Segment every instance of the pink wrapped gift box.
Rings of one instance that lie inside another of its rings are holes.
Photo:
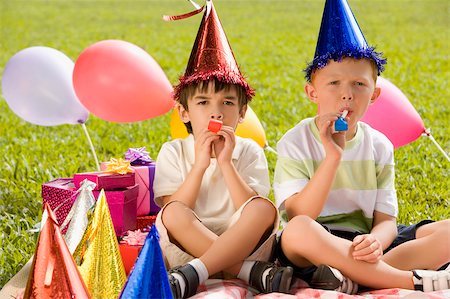
[[[43,200],[43,203],[48,203],[55,214],[59,225],[63,223],[71,208],[77,196],[77,192],[75,187],[71,178],[59,178],[43,184],[41,192]],[[61,233],[65,233],[67,229],[67,225],[66,227]]]
[[[138,204],[138,216],[150,215],[156,215],[160,209],[154,201],[153,185],[155,173],[155,163],[150,163],[146,165],[136,166],[130,166],[134,169],[136,176],[136,183],[139,187]]]
[[[94,190],[102,190],[100,189],[108,190],[112,190],[122,188],[126,188],[135,185],[135,174],[133,173],[121,174],[101,172],[90,172],[86,173],[80,173],[74,174],[74,184],[76,188],[80,188],[81,183],[84,179],[88,179],[89,181],[93,182],[97,185]]]
[[[155,163],[148,163],[144,165],[135,165],[130,167],[134,170],[135,176],[135,182],[139,187],[139,191],[137,201],[137,216],[154,215],[158,213],[160,209],[154,201],[153,184],[155,173]],[[107,161],[100,164],[102,170],[106,169],[106,165]]]
[[[118,236],[129,230],[136,230],[136,206],[136,202],[138,194],[139,188],[136,184],[134,186],[123,189],[110,191],[105,191],[107,201],[113,222],[116,234]],[[93,190],[94,198],[98,198],[100,191]]]
[[[136,201],[139,189],[140,188],[136,185],[123,189],[111,191],[105,191],[105,193],[112,219],[115,230],[117,235],[122,235],[125,231],[136,229]],[[62,224],[64,220],[67,216],[77,196],[76,189],[71,178],[59,178],[42,185],[42,191],[43,203],[48,202],[50,206],[55,212],[59,224]],[[94,196],[97,200],[100,191],[93,191]]]

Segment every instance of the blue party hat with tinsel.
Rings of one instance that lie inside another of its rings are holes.
[[[370,47],[367,42],[346,0],[326,0],[318,39],[314,59],[305,70],[305,78],[311,83],[311,75],[314,70],[322,68],[326,66],[329,60],[339,61],[345,57],[349,57],[357,59],[365,58],[371,60],[376,64],[378,71],[378,76],[383,70],[386,63],[386,59],[382,57],[382,53],[375,52],[374,47]]]
[[[143,247],[131,272],[119,298],[121,299],[136,298],[173,298],[170,287],[166,270],[164,263],[161,249],[159,243],[159,235],[155,225],[153,225],[146,239]]]

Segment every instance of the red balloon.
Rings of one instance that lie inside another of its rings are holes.
[[[423,121],[418,113],[401,90],[388,80],[378,76],[377,87],[381,87],[381,92],[379,97],[373,105],[369,106],[369,109],[361,120],[367,123],[372,127],[381,132],[392,142],[395,148],[397,148],[412,142],[419,138],[425,130]]]
[[[174,104],[172,97],[173,88],[160,66],[149,54],[139,47],[129,42],[117,40],[106,40],[95,43],[84,50],[76,60],[73,75],[73,83],[75,91],[80,101],[91,113],[104,120],[115,122],[136,122],[152,118],[166,113],[173,108]]]

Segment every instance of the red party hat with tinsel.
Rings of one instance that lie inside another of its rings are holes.
[[[32,266],[23,298],[69,298],[90,298],[89,293],[86,287],[69,250],[61,234],[55,215],[47,203],[45,202],[43,218],[44,224],[40,233],[37,246],[34,257]],[[46,214],[48,217],[44,220]]]
[[[181,91],[188,85],[210,80],[211,79],[216,79],[220,82],[239,85],[243,87],[248,101],[255,95],[254,91],[249,85],[241,73],[237,64],[235,58],[213,4],[211,0],[207,0],[205,5],[195,11],[179,16],[165,16],[164,20],[178,20],[186,18],[204,11],[204,14],[191,53],[184,76],[180,76],[180,82],[175,88],[174,93],[174,97],[177,101]]]

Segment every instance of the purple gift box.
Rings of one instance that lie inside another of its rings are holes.
[[[105,191],[107,201],[111,215],[116,234],[116,235],[120,235],[129,230],[136,230],[136,202],[139,190],[139,186],[135,185],[127,188],[111,191]],[[43,203],[48,202],[50,206],[55,213],[59,224],[61,225],[68,214],[78,194],[73,182],[73,179],[69,178],[59,178],[42,185],[42,191]],[[92,191],[96,200],[100,191]]]

